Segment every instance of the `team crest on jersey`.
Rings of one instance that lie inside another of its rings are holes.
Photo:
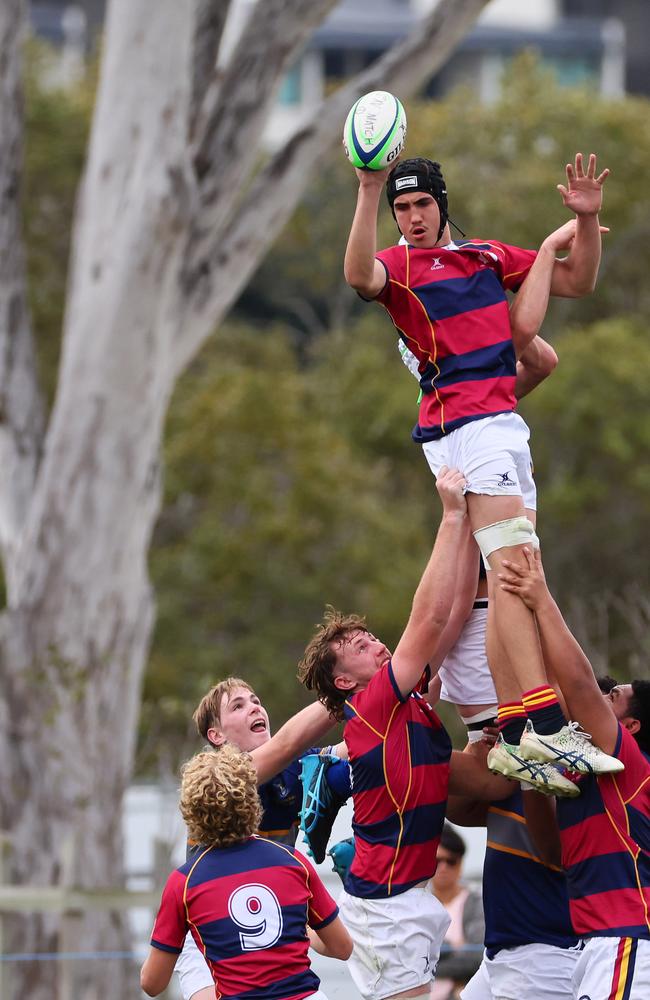
[[[435,258],[434,256],[433,261],[431,268],[432,270],[445,268],[444,267],[445,265],[441,262],[440,258]]]

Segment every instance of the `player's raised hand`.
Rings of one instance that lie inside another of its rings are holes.
[[[609,169],[605,169],[596,177],[596,154],[589,154],[586,174],[584,170],[583,157],[581,153],[577,153],[575,157],[575,166],[570,163],[566,166],[567,187],[561,184],[557,185],[565,206],[578,215],[597,215],[602,205],[602,187],[609,173]]]
[[[463,516],[468,512],[464,492],[467,483],[463,473],[456,469],[450,469],[444,465],[439,472],[435,483],[443,505],[443,516],[450,515],[458,515]]]

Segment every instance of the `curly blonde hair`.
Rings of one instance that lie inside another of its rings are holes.
[[[333,717],[339,719],[343,719],[343,707],[350,692],[337,688],[334,682],[334,671],[337,661],[339,647],[357,632],[369,632],[365,619],[356,615],[345,615],[328,605],[322,624],[317,625],[316,631],[306,648],[298,667],[298,677],[308,690],[316,690],[319,699],[325,706]]]
[[[231,745],[225,745],[217,751],[204,751],[197,754],[184,765],[182,772],[180,811],[187,825],[189,840],[207,846],[227,847],[245,840],[257,832],[262,814],[262,809],[257,790],[257,774],[250,756]]]

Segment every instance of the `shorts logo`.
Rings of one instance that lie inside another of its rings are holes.
[[[440,258],[435,258],[434,256],[433,261],[433,263],[430,269],[434,270],[435,269],[440,269],[444,268],[445,265],[441,263]]]
[[[509,477],[509,473],[507,472],[503,474],[498,474],[500,477],[500,481],[498,482],[498,486],[503,487],[507,487],[516,486],[516,483],[512,481]]]

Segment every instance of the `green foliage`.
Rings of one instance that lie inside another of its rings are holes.
[[[331,342],[308,370],[299,367],[285,335],[278,329],[251,331],[234,326],[223,329],[179,387],[168,421],[166,455],[166,501],[152,555],[152,570],[158,592],[158,626],[144,698],[164,707],[164,726],[182,740],[193,708],[208,687],[227,674],[244,675],[255,687],[278,723],[302,698],[295,677],[298,659],[326,603],[368,614],[372,627],[395,643],[408,616],[411,596],[427,555],[434,530],[421,489],[403,493],[408,484],[397,458],[382,452],[383,422],[365,428],[355,395],[361,370],[378,389],[385,381],[385,360],[375,348],[376,337],[350,341],[350,393],[340,383],[348,362],[347,343],[337,350]],[[397,423],[404,432],[399,450],[409,451],[409,479],[418,481],[410,466],[420,463],[428,491],[434,486],[418,450],[408,442],[407,427],[414,417],[415,384],[406,371]],[[392,395],[387,390],[375,402],[376,408]],[[161,724],[149,714],[148,728]]]
[[[417,386],[396,355],[396,334],[382,310],[362,303],[342,282],[342,259],[357,192],[353,172],[337,145],[237,307],[235,321],[223,328],[179,384],[170,411],[165,446],[166,494],[150,560],[160,612],[145,688],[140,765],[152,769],[166,752],[172,765],[196,744],[189,717],[199,698],[212,683],[232,672],[253,682],[278,724],[305,699],[295,679],[296,662],[326,602],[363,613],[390,645],[401,633],[438,518],[433,481],[420,451],[408,439],[416,414]],[[501,97],[491,106],[480,105],[468,91],[458,91],[441,102],[410,103],[407,155],[427,155],[440,160],[448,183],[451,215],[468,234],[533,247],[568,215],[555,188],[576,151],[595,152],[613,174],[606,184],[603,220],[609,227],[598,291],[587,300],[553,302],[543,331],[561,355],[559,369],[521,408],[533,430],[532,445],[540,494],[540,532],[550,579],[602,669],[644,671],[643,611],[650,591],[646,553],[650,504],[648,393],[650,363],[645,341],[650,305],[649,263],[650,209],[645,167],[650,158],[650,115],[643,99],[604,101],[586,89],[564,90],[527,54],[511,64]],[[24,192],[30,290],[44,383],[51,398],[55,385],[74,199],[83,162],[94,87],[93,75],[71,94],[42,87],[47,56],[37,48],[29,56]],[[386,205],[381,210],[379,244],[388,246],[398,235]]]
[[[559,367],[542,389],[530,396],[521,410],[534,430],[532,444],[536,473],[542,488],[540,527],[546,562],[556,588],[568,599],[573,591],[588,596],[606,589],[620,589],[632,581],[650,591],[650,572],[645,541],[650,534],[650,423],[647,418],[650,378],[650,361],[646,328],[639,322],[621,319],[565,332],[556,343],[560,359]]]

